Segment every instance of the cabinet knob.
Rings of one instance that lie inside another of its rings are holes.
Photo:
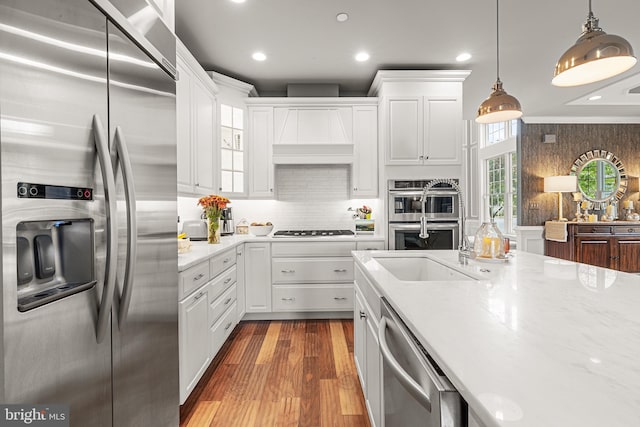
[[[358,190],[357,187],[354,187],[353,190],[356,191]]]
[[[617,256],[611,256],[610,259],[615,260],[620,258]]]
[[[224,329],[225,331],[229,329],[231,327],[232,323],[233,322],[231,322],[227,324]]]
[[[634,231],[634,229],[633,228],[629,228],[628,231],[629,233],[633,233]]]
[[[233,279],[231,277],[227,278],[224,282],[224,284],[230,283],[229,282]]]
[[[219,187],[219,191],[222,191],[223,190],[222,187]]]
[[[269,188],[271,189],[268,191],[273,192],[273,188]]]
[[[592,233],[596,233],[597,231],[597,229],[596,228],[592,228],[591,231]]]
[[[295,270],[291,269],[287,270],[281,270],[282,273],[295,273]]]
[[[199,280],[205,276],[203,275],[205,274],[201,273],[200,274],[194,277],[193,280],[194,282]]]
[[[359,311],[360,320],[361,319],[366,319],[367,316],[365,312],[363,311]]]
[[[291,297],[284,297],[280,299],[283,301],[295,301],[295,298]]]
[[[337,273],[342,273],[347,272],[347,269],[334,269],[333,271]]]
[[[194,298],[194,300],[198,300],[206,294],[203,292],[202,292]]]
[[[348,299],[345,297],[334,297],[334,300],[339,301],[344,301]]]
[[[424,156],[420,155],[419,158],[421,160],[425,159],[424,158]]]
[[[429,156],[425,156],[425,159],[429,159]]]
[[[224,303],[224,305],[228,305],[232,300],[232,298],[228,298]]]

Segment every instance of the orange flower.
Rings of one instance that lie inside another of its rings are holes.
[[[198,205],[202,206],[206,210],[209,208],[213,208],[217,210],[224,209],[228,203],[230,203],[229,199],[221,196],[215,195],[210,195],[199,198]]]

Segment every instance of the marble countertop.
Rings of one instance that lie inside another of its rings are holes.
[[[191,241],[191,251],[184,253],[178,253],[178,271],[183,271],[228,249],[234,248],[240,244],[254,242],[316,242],[339,241],[355,242],[378,241],[384,241],[384,237],[379,235],[332,236],[314,237],[278,237],[245,235],[236,234],[228,236],[222,236],[220,244],[209,244],[204,241]]]
[[[446,374],[484,424],[489,427],[526,426],[626,427],[640,425],[640,276],[523,252],[517,254],[506,264],[492,264],[471,260],[467,266],[457,264],[457,251],[381,252],[374,253],[359,251],[354,253],[355,261],[396,310]],[[401,282],[374,260],[378,256],[401,257],[428,257],[475,277],[478,281],[421,282]]]

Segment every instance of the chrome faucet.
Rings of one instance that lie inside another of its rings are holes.
[[[426,216],[425,207],[427,196],[433,187],[439,184],[449,184],[458,194],[459,205],[458,222],[460,228],[458,241],[458,248],[459,262],[462,264],[467,264],[471,254],[470,244],[465,232],[465,212],[462,192],[457,182],[452,179],[435,179],[428,182],[425,186],[420,200],[421,204],[422,214],[420,220],[420,232],[419,237],[425,239],[429,237],[428,228],[428,220]]]

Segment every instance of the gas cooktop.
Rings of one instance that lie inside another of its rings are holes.
[[[339,236],[353,236],[354,232],[350,230],[280,230],[274,233],[273,237],[316,237]]]

